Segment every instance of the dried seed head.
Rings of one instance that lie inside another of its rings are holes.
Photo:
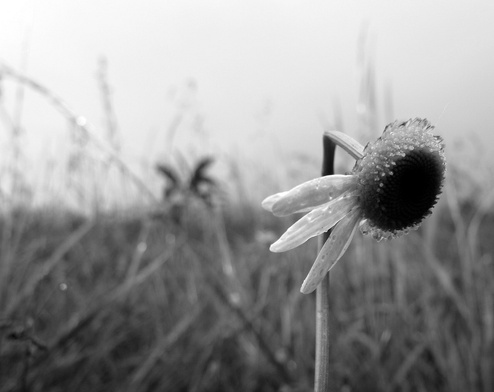
[[[418,226],[431,212],[440,194],[443,183],[446,164],[444,153],[444,146],[441,138],[432,134],[433,127],[426,120],[416,119],[405,122],[396,122],[387,126],[382,136],[373,143],[369,143],[364,150],[364,156],[356,162],[353,172],[358,177],[359,203],[363,217],[366,221],[362,229],[365,234],[369,233],[379,239],[399,236]]]

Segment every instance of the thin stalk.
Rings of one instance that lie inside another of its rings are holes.
[[[90,138],[90,139],[97,148],[106,153],[113,163],[119,168],[122,173],[130,178],[143,193],[145,193],[152,202],[160,202],[151,189],[147,185],[123,160],[118,152],[103,139],[99,136],[94,127],[84,116],[79,115],[67,105],[64,101],[43,85],[34,80],[23,75],[4,64],[0,62],[0,76],[6,76],[11,78],[37,92],[43,96],[66,118],[78,126],[82,133]]]
[[[316,347],[315,370],[315,383],[314,390],[317,392],[326,392],[335,390],[334,383],[334,378],[331,371],[332,368],[330,358],[330,349],[334,339],[334,335],[331,324],[332,317],[331,316],[329,300],[330,280],[330,275],[328,271],[327,277],[319,284],[316,290]],[[322,176],[334,174],[334,158],[336,145],[327,135],[323,135],[323,153]],[[319,251],[331,233],[330,230],[319,237],[318,247]]]

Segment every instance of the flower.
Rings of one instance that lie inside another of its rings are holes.
[[[274,252],[282,252],[295,248],[313,237],[333,229],[302,285],[301,293],[311,293],[346,251],[357,228],[364,234],[370,234],[377,240],[395,238],[417,228],[431,212],[441,192],[446,168],[446,163],[442,138],[432,134],[434,128],[427,120],[417,118],[402,122],[397,121],[388,125],[380,138],[364,147],[354,140],[338,131],[325,134],[357,159],[351,174],[323,176],[301,184],[290,190],[267,197],[262,203],[262,207],[279,217],[302,212],[309,212],[291,226],[269,249]]]

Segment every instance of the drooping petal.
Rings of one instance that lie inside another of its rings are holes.
[[[361,213],[360,209],[356,208],[339,222],[333,230],[330,236],[321,249],[316,260],[313,265],[308,275],[304,281],[301,288],[301,293],[308,294],[315,290],[327,273],[336,263],[346,251],[352,239],[358,225],[361,219]]]
[[[354,158],[357,159],[361,159],[363,156],[364,147],[357,141],[352,138],[346,134],[338,131],[329,131],[325,132],[325,136],[329,137],[334,143],[342,148]]]
[[[302,244],[311,238],[327,231],[331,228],[348,214],[356,204],[357,196],[356,192],[348,191],[346,193],[319,208],[313,210],[293,224],[280,238],[280,239],[271,245],[270,250],[273,252],[283,252],[294,248]]]
[[[272,195],[264,199],[261,204],[264,209],[270,212],[273,212],[273,205],[283,197],[287,192],[281,192]]]
[[[289,191],[276,194],[265,199],[262,205],[270,211],[276,216],[285,216],[299,212],[309,211],[336,198],[348,190],[356,187],[356,180],[354,176],[350,175],[330,175],[317,178],[306,182],[297,186]]]

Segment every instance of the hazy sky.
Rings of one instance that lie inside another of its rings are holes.
[[[265,152],[298,150],[320,156],[320,139],[324,124],[331,123],[339,107],[346,132],[356,134],[358,126],[357,106],[362,72],[357,56],[360,42],[374,64],[378,111],[376,135],[389,121],[426,116],[449,142],[459,135],[477,134],[491,142],[494,101],[494,4],[491,0],[353,1],[272,1],[110,0],[53,0],[37,1],[5,0],[0,7],[0,60],[19,68],[57,93],[75,110],[103,129],[104,118],[96,75],[100,56],[107,58],[109,81],[113,89],[114,106],[125,149],[129,157],[148,157],[166,150],[167,132],[179,112],[185,113],[184,122],[176,139],[186,143],[201,133],[211,146],[257,158],[251,151]],[[24,122],[32,145],[66,130],[64,123],[47,103],[31,94],[27,94],[24,109]],[[13,93],[3,96],[8,106],[13,100]]]

